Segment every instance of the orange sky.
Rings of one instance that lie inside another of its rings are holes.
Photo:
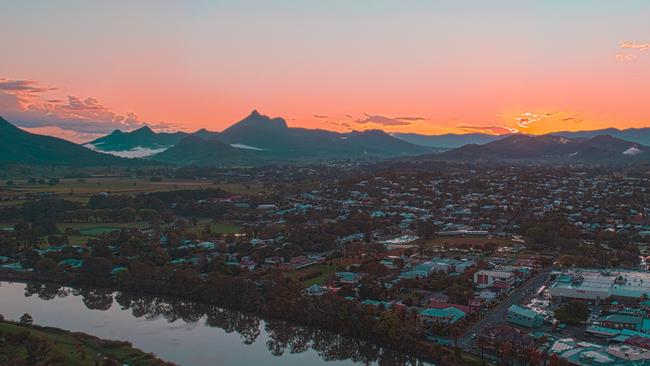
[[[236,2],[135,2],[35,1],[4,6],[0,18],[3,55],[0,59],[0,115],[25,128],[78,141],[88,140],[117,128],[128,130],[147,124],[159,130],[222,129],[246,116],[254,108],[267,115],[285,117],[289,125],[337,130],[378,128],[394,131],[434,134],[444,133],[517,131],[538,134],[562,130],[582,130],[609,127],[650,127],[650,21],[650,1],[599,2],[579,1],[441,1],[344,1],[310,2],[244,0]]]

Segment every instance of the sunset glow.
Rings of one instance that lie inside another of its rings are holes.
[[[40,1],[18,2],[0,12],[2,55],[0,59],[0,115],[22,127],[82,142],[117,129],[129,130],[147,124],[158,130],[193,131],[202,128],[219,131],[257,109],[266,114],[285,117],[289,125],[341,131],[378,128],[391,132],[415,132],[428,134],[482,132],[499,134],[513,132],[541,134],[557,131],[650,126],[650,1],[593,2],[589,1],[302,1],[152,1],[132,2]]]

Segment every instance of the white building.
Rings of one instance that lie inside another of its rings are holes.
[[[629,270],[609,270],[587,269],[571,269],[556,274],[557,276],[554,282],[550,285],[549,290],[550,294],[554,297],[594,301],[598,301],[612,297],[619,298],[638,299],[650,295],[650,273],[646,272]]]
[[[514,285],[515,277],[514,272],[507,270],[481,270],[474,273],[474,282],[477,288],[484,288],[493,286],[498,283],[511,287]]]

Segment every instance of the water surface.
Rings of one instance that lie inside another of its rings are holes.
[[[200,366],[229,365],[336,365],[369,364],[395,365],[415,362],[412,358],[374,345],[316,329],[295,325],[281,321],[265,320],[253,315],[185,301],[112,292],[98,289],[76,289],[50,284],[0,282],[0,312],[5,318],[15,320],[26,312],[33,316],[35,324],[88,333],[102,338],[129,341],[142,350],[153,353],[165,360],[184,365]]]

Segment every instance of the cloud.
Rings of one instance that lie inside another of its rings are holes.
[[[340,127],[348,130],[352,130],[353,128],[353,127],[349,122],[345,121],[326,121],[325,123],[329,124],[333,126]]]
[[[425,118],[421,117],[412,117],[408,116],[406,117],[397,117],[394,119],[404,121],[410,121],[415,122],[427,120]]]
[[[37,82],[29,80],[12,80],[4,78],[0,78],[0,90],[8,92],[19,93],[41,93],[49,91],[56,90],[56,88],[50,88],[38,86]]]
[[[619,61],[623,61],[623,62],[627,61],[631,61],[635,59],[636,57],[636,55],[631,54],[627,54],[619,53],[615,55],[615,58]]]
[[[551,112],[539,114],[530,112],[525,112],[515,117],[515,121],[518,127],[523,128],[528,128],[530,124],[538,122],[546,118],[549,118],[559,113],[557,112]]]
[[[464,125],[462,126],[458,126],[458,128],[466,132],[477,133],[486,133],[495,135],[499,135],[515,133],[519,132],[517,129],[505,126],[492,125],[488,126],[478,126]]]
[[[643,43],[639,43],[632,41],[623,41],[619,42],[619,47],[626,49],[632,49],[642,51],[650,50],[650,42]]]
[[[583,119],[578,117],[572,116],[568,117],[566,117],[561,119],[561,121],[566,122],[572,122],[579,123],[583,121]]]
[[[315,114],[312,116],[316,117],[314,118],[325,119],[329,117],[326,115]]]
[[[51,87],[42,86],[38,82],[29,80],[15,80],[0,78],[0,112],[6,119],[19,126],[30,129],[46,128],[50,127],[66,131],[66,138],[71,131],[80,138],[84,138],[108,133],[116,129],[129,130],[141,127],[147,124],[134,113],[119,113],[104,105],[97,99],[92,97],[82,98],[70,95],[65,98],[53,98],[46,94],[59,89]],[[170,125],[162,123],[148,124],[158,129],[168,129]]]
[[[425,120],[425,118],[421,117],[388,117],[380,115],[371,115],[364,112],[364,118],[358,119],[353,122],[360,124],[366,124],[370,123],[385,126],[400,126],[409,125],[415,122]]]

